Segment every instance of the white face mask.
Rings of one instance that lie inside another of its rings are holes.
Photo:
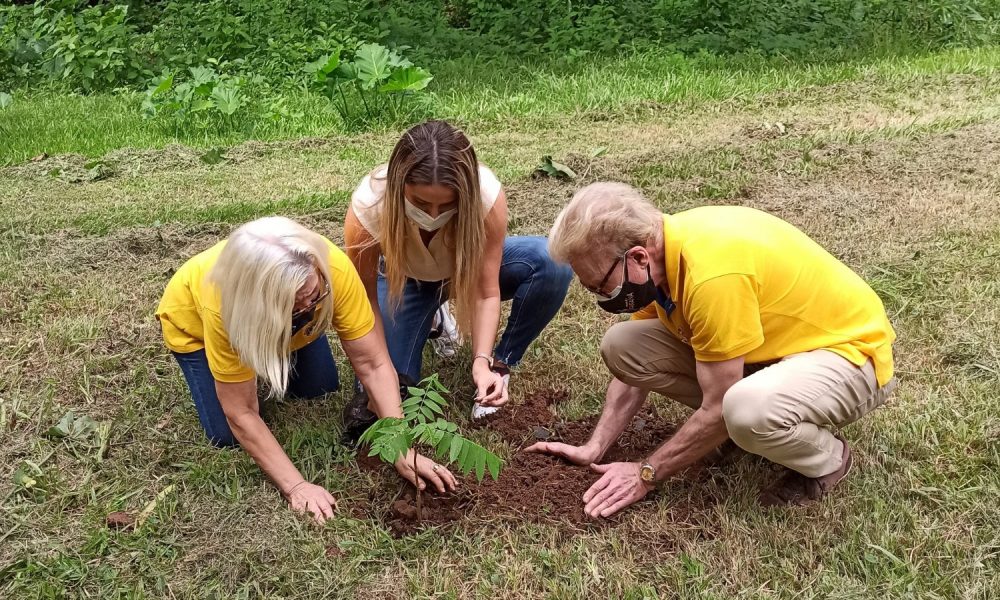
[[[411,204],[409,200],[405,200],[405,213],[407,217],[417,224],[420,229],[430,232],[438,230],[443,226],[457,213],[457,209],[452,209],[441,213],[435,218],[430,217],[427,213]]]

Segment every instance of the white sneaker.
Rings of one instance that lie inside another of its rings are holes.
[[[484,406],[477,402],[474,402],[472,409],[471,416],[472,420],[476,420],[495,413],[500,410],[501,407],[493,406]],[[508,373],[503,375],[503,384],[506,389],[509,384],[510,374]]]
[[[432,322],[431,333],[429,340],[437,355],[447,359],[455,356],[457,349],[461,344],[461,337],[458,331],[457,324],[449,309],[448,302],[444,302],[437,311]]]

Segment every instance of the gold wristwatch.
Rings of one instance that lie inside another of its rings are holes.
[[[643,461],[640,466],[640,477],[643,482],[651,486],[656,486],[656,477],[655,468],[647,461]]]

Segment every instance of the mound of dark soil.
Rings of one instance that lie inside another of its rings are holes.
[[[498,480],[485,479],[481,484],[468,477],[462,480],[460,491],[453,495],[440,495],[435,492],[423,493],[422,519],[418,520],[414,491],[408,486],[392,505],[384,521],[396,535],[406,535],[430,526],[448,525],[467,517],[481,523],[501,521],[509,522],[562,523],[576,529],[615,523],[615,518],[595,522],[584,515],[582,498],[587,489],[600,477],[587,466],[573,465],[560,458],[522,451],[529,445],[541,439],[579,445],[587,441],[597,421],[597,417],[578,421],[558,422],[549,406],[567,399],[565,392],[542,391],[526,399],[524,403],[491,415],[476,425],[495,432],[518,449],[507,462]],[[600,462],[635,461],[644,458],[673,434],[677,428],[659,416],[653,408],[644,408]],[[376,467],[378,460],[360,456],[364,452],[359,452],[359,461],[365,469]],[[694,477],[701,470],[693,468],[689,474]]]
[[[476,426],[497,432],[503,439],[520,448],[527,441],[534,441],[544,435],[541,430],[550,431],[555,418],[550,406],[566,401],[568,397],[568,393],[564,391],[550,390],[543,390],[527,398],[523,404],[508,406],[497,412],[477,420]]]

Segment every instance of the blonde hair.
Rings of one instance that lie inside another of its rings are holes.
[[[567,263],[586,256],[592,256],[597,252],[603,254],[621,254],[633,246],[644,245],[661,231],[663,226],[662,213],[636,189],[626,184],[609,182],[599,182],[587,186],[578,191],[558,215],[549,235],[549,252],[554,260]]]
[[[432,120],[416,126],[405,132],[392,151],[385,174],[385,187],[379,225],[379,241],[385,260],[385,273],[392,310],[399,308],[406,279],[404,271],[406,224],[404,189],[405,184],[442,185],[456,191],[458,213],[436,235],[443,235],[445,244],[453,249],[453,273],[448,289],[459,328],[467,333],[471,328],[475,294],[486,243],[485,215],[480,192],[479,163],[472,144],[462,131],[443,121]],[[371,172],[374,178],[381,167]]]
[[[286,393],[290,368],[291,320],[297,292],[305,284],[311,273],[318,269],[322,278],[331,285],[327,244],[322,236],[289,219],[282,217],[266,217],[245,224],[233,232],[208,277],[220,288],[222,320],[232,346],[244,364],[252,369],[269,384],[271,394],[280,397]],[[332,306],[332,292],[316,308],[314,320],[323,327],[330,321]]]

